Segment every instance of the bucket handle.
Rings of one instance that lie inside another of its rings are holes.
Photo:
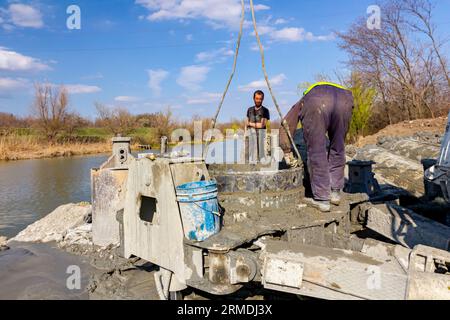
[[[201,209],[213,214],[219,217],[221,217],[221,216],[220,212],[217,212],[206,209],[202,207],[195,202],[192,203]]]

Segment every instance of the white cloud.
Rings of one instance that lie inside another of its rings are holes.
[[[0,47],[0,70],[13,71],[38,71],[49,70],[50,68],[49,66],[41,62],[37,59],[23,55],[19,53],[10,50],[6,48]]]
[[[285,24],[289,22],[285,19],[281,18],[277,19],[276,19],[274,23],[276,25]]]
[[[254,81],[246,85],[240,86],[238,87],[239,91],[245,92],[252,91],[264,88],[268,88],[267,87],[265,79],[259,79],[261,80]],[[270,79],[269,80],[272,86],[278,86],[282,84],[288,78],[283,74],[279,74]]]
[[[201,52],[196,55],[196,61],[200,63],[203,62],[221,62],[225,61],[228,57],[232,56],[236,53],[233,50],[225,48],[220,48],[220,49],[209,51]]]
[[[100,72],[98,72],[94,74],[91,74],[81,77],[82,80],[94,80],[103,79],[104,77],[104,75]]]
[[[273,41],[288,42],[316,41],[329,41],[334,39],[335,35],[333,34],[317,36],[310,32],[306,32],[304,28],[289,27],[285,27],[287,28],[267,30],[266,32]]]
[[[277,40],[283,41],[294,42],[303,41],[305,38],[305,30],[302,28],[285,28],[278,30],[274,30],[270,35],[272,39]]]
[[[157,69],[159,70],[148,70],[149,81],[148,84],[149,87],[152,91],[155,96],[159,96],[162,92],[161,83],[169,76],[169,72],[165,70],[161,69]]]
[[[68,85],[63,85],[69,94],[89,94],[96,93],[102,91],[102,89],[101,88],[97,86],[93,86],[80,84],[70,84]]]
[[[221,100],[223,94],[219,93],[211,93],[205,92],[196,97],[192,97],[187,99],[186,103],[189,105],[196,105],[209,104],[220,101],[220,98]]]
[[[122,102],[126,103],[133,102],[137,102],[141,100],[140,98],[132,96],[118,96],[113,99],[117,102]]]
[[[254,43],[250,48],[250,50],[259,52],[260,50],[260,48],[258,44],[256,43]],[[263,50],[266,51],[270,49],[271,48],[265,45],[263,45]]]
[[[8,93],[8,92],[17,90],[25,88],[29,86],[29,81],[25,79],[19,78],[15,79],[11,78],[0,78],[0,92],[4,92]]]
[[[277,28],[273,26],[282,24],[287,23],[287,20],[282,19],[278,19],[274,22],[271,21],[271,16],[267,19],[262,21],[258,26],[258,33],[260,36],[267,35],[271,41],[276,42],[291,42],[314,41],[329,41],[335,39],[335,35],[332,33],[328,35],[316,36],[311,32],[307,32],[304,28],[292,27]],[[252,31],[252,35],[254,36],[254,31]],[[253,46],[251,50],[254,50]]]
[[[177,80],[178,84],[186,89],[195,91],[201,89],[201,84],[205,81],[210,70],[210,67],[195,65],[184,67],[181,70],[180,75]]]
[[[271,32],[275,31],[275,28],[272,27],[264,24],[259,24],[257,27],[258,33],[261,37],[263,35],[273,33]],[[252,35],[254,35],[254,31],[253,30]]]
[[[327,35],[317,36],[312,36],[312,41],[330,41],[336,39],[336,35],[335,33],[331,33]]]
[[[18,3],[14,3],[9,5],[8,9],[2,9],[1,12],[4,16],[0,19],[0,23],[5,23],[3,26],[5,28],[9,31],[12,27],[12,25],[19,27],[37,28],[38,29],[43,27],[44,23],[42,19],[42,15],[40,11],[32,6]],[[6,20],[10,24],[5,24]]]
[[[235,29],[239,26],[239,22],[241,13],[241,9],[240,0],[136,0],[136,4],[141,5],[148,9],[151,13],[146,18],[151,21],[190,19],[202,19],[216,27],[227,26]]]
[[[255,12],[268,10],[272,9],[269,6],[261,4],[258,4],[254,5],[254,8]],[[252,10],[251,9],[250,5],[246,5],[245,8],[248,11]]]

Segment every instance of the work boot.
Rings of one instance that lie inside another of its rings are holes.
[[[339,206],[341,201],[341,191],[339,190],[332,190],[331,195],[331,203],[334,205]]]
[[[321,211],[322,212],[330,212],[331,210],[330,202],[328,201],[314,200],[316,199],[310,198],[305,198],[305,202],[309,205]]]

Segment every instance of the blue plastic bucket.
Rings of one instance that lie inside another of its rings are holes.
[[[177,199],[179,204],[185,237],[190,240],[197,241],[203,241],[220,232],[221,224],[219,206],[217,197],[218,193],[217,185],[216,181],[202,181],[198,182],[192,182],[176,187]]]

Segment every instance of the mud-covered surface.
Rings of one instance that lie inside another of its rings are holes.
[[[153,274],[157,267],[149,263],[138,258],[127,259],[123,258],[120,250],[117,246],[102,247],[95,246],[92,242],[80,244],[63,242],[59,244],[60,249],[77,256],[83,257],[88,260],[91,267],[92,267],[88,283],[86,288],[89,299],[100,300],[158,300]]]
[[[56,248],[54,244],[40,244],[20,243],[14,242],[9,244],[10,249],[0,252],[0,299],[17,300],[32,300],[89,299],[89,294],[87,288],[92,269],[86,257],[71,255]],[[71,281],[73,275],[80,277]]]
[[[29,243],[13,243],[8,251],[0,252],[0,300],[159,300],[154,279],[154,274],[158,267],[138,258],[128,259],[119,258],[117,248],[100,248],[93,246],[81,246],[67,247],[63,250],[54,243],[41,244]],[[221,300],[297,300],[298,298],[292,295],[266,290],[259,284],[249,284],[234,294],[220,297],[211,295],[201,291],[190,288],[182,292],[184,300],[208,300],[212,299]],[[74,267],[79,268],[80,282],[79,289],[70,287]]]
[[[62,249],[55,243],[25,243],[11,242],[8,249],[0,253],[0,300],[119,300],[159,300],[152,272],[158,269],[153,265],[137,258],[129,259],[120,258],[117,248],[101,248],[91,245],[81,245],[67,246]]]
[[[252,200],[250,194],[233,194],[221,195],[220,200],[221,205],[224,209],[224,225],[220,233],[200,243],[192,243],[193,246],[218,251],[226,251],[248,244],[265,235],[295,237],[297,230],[307,230],[314,239],[325,244],[336,239],[325,239],[324,230],[330,225],[336,226],[340,232],[348,232],[350,205],[367,201],[367,195],[359,194],[344,194],[340,206],[332,206],[331,212],[324,213],[302,202],[303,196],[293,193],[294,197],[291,201],[261,207],[257,204],[261,196],[256,194]],[[250,205],[247,201],[253,201]]]

